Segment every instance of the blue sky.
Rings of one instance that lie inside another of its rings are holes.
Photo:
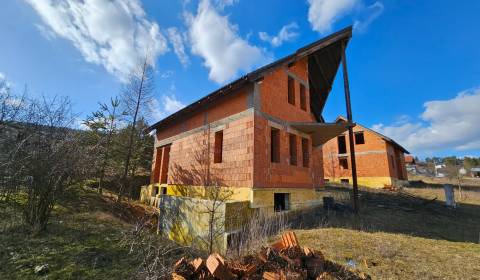
[[[7,79],[19,92],[26,83],[31,94],[52,96],[58,94],[70,96],[75,105],[75,110],[83,116],[98,108],[97,103],[102,102],[119,93],[126,75],[148,46],[155,59],[155,103],[152,119],[157,120],[198,99],[222,85],[259,66],[289,54],[302,46],[349,25],[354,25],[354,34],[347,53],[354,119],[393,138],[417,155],[480,155],[480,36],[479,1],[329,0],[282,1],[212,0],[189,1],[131,0],[61,0],[28,0],[24,1],[5,1],[0,10],[0,33],[2,37],[0,48],[0,76]],[[342,78],[340,71],[323,115],[328,121],[345,112]]]

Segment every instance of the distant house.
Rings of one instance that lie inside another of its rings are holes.
[[[446,177],[447,172],[446,165],[444,164],[435,164],[435,177],[439,178],[443,178]]]
[[[413,174],[417,174],[417,164],[415,159],[414,156],[408,154],[404,156],[405,165],[407,172],[409,172]]]
[[[472,177],[476,178],[480,178],[480,167],[473,167],[475,168],[471,168],[470,171]]]
[[[407,150],[390,138],[361,125],[357,124],[354,128],[354,140],[356,161],[358,180],[358,184],[369,187],[380,188],[385,186],[400,185],[404,185],[408,179],[404,155],[409,153]],[[348,133],[344,133],[326,142],[323,146],[324,173],[326,181],[330,181],[346,183],[352,183],[351,166]],[[338,117],[336,121],[337,123],[346,121],[345,117]]]

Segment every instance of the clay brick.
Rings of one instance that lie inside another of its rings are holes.
[[[230,279],[234,279],[234,277],[232,273],[226,268],[224,259],[220,256],[217,254],[212,254],[207,258],[206,263],[207,268],[212,275],[219,279],[224,279],[228,280]]]
[[[264,272],[263,277],[264,280],[285,280],[287,279],[283,271],[278,272],[280,273],[270,272]]]
[[[299,246],[297,238],[295,233],[291,231],[288,231],[282,235],[282,239],[284,246],[284,247],[288,248],[289,247],[295,247]]]
[[[305,256],[310,257],[314,257],[315,255],[315,251],[312,249],[308,247],[303,247],[303,249]]]
[[[203,267],[204,263],[202,258],[197,258],[195,259],[191,262],[191,263],[194,269],[194,272],[197,272]]]

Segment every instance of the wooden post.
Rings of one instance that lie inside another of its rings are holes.
[[[358,213],[359,208],[358,203],[358,188],[356,167],[355,150],[352,115],[350,96],[347,66],[345,51],[345,41],[342,44],[342,49],[341,56],[343,69],[344,87],[345,96],[347,113],[349,141],[350,154],[353,185],[353,204],[354,212]]]

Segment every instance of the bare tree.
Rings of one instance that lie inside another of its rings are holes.
[[[99,152],[98,159],[101,161],[98,167],[99,171],[98,191],[101,193],[107,167],[111,158],[113,137],[115,136],[118,131],[118,124],[126,113],[120,110],[120,100],[116,97],[110,100],[110,104],[102,103],[98,111],[93,112],[91,116],[88,116],[84,123],[88,126],[96,139],[96,147]]]
[[[447,178],[453,181],[455,181],[459,191],[459,200],[463,199],[462,190],[463,176],[465,175],[460,172],[460,166],[457,158],[455,156],[453,159],[447,162],[446,163],[445,171]]]
[[[129,188],[128,175],[130,167],[132,155],[135,151],[135,135],[138,135],[137,126],[137,122],[141,116],[145,114],[152,99],[151,95],[153,90],[153,71],[151,63],[148,56],[145,56],[142,65],[137,70],[132,73],[128,82],[122,94],[122,100],[130,117],[130,128],[127,146],[126,147],[126,155],[124,163],[123,172],[121,179],[121,184],[118,199],[120,202],[124,192]]]

